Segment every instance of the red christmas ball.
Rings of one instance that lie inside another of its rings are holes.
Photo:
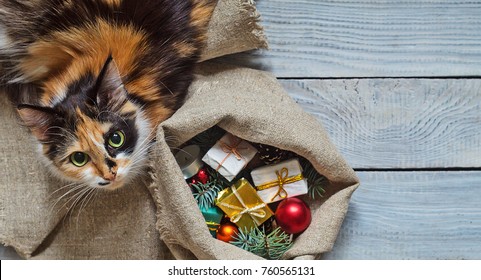
[[[192,184],[197,184],[198,182],[198,180],[194,178],[192,178],[188,180],[189,182],[188,181],[189,186],[194,185]]]
[[[300,199],[293,197],[295,198],[288,198],[282,201],[279,205],[275,213],[275,217],[278,225],[286,232],[290,234],[295,234],[299,233],[303,231],[310,225],[311,221],[311,212],[308,206],[305,202]]]
[[[205,184],[209,181],[209,175],[206,169],[205,168],[201,168],[196,175],[196,179],[202,183]]]
[[[228,222],[227,223],[221,224],[218,229],[217,233],[216,238],[225,242],[233,241],[238,231],[238,229],[236,225],[232,223]]]

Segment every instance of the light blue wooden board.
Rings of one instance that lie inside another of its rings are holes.
[[[16,253],[14,249],[10,247],[5,247],[1,245],[0,246],[0,260],[16,260],[21,259]]]
[[[330,259],[481,259],[481,172],[358,172],[362,185],[353,195],[349,210],[334,248],[332,252],[326,254],[323,258]]]
[[[280,81],[289,94],[308,112],[314,115],[326,128],[333,141],[353,168],[389,169],[410,168],[481,167],[481,79],[344,79],[298,80],[291,79]]]
[[[252,55],[239,55],[229,58],[230,62],[272,71],[279,77],[411,77],[481,75],[481,1],[386,0],[362,0],[358,1],[338,0],[303,0],[299,1],[283,0],[258,0],[257,4],[270,45],[270,50],[257,52]]]

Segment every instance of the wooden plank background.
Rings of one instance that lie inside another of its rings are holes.
[[[324,259],[481,259],[481,78],[481,1],[380,1],[376,0],[360,1],[339,0],[317,1],[258,0],[258,4],[270,44],[270,50],[233,55],[223,61],[273,72],[280,80],[289,94],[306,110],[318,118],[350,164],[356,169],[361,180],[361,186],[353,195],[349,211],[333,251],[324,255]]]
[[[228,58],[231,62],[274,72],[279,77],[379,77],[476,76],[481,74],[481,1],[447,0],[300,0],[257,0],[270,45],[270,50],[235,56]]]
[[[317,117],[324,125],[348,162],[356,169],[361,180],[361,186],[353,195],[349,211],[333,251],[324,255],[324,259],[481,259],[481,82],[479,78],[481,68],[481,1],[315,1],[260,0],[259,4],[270,43],[270,51],[259,51],[228,57],[231,62],[274,72],[288,92],[304,109]]]
[[[481,209],[480,205],[481,189],[481,171],[461,172],[440,172],[358,172],[362,185],[353,195],[349,211],[334,248],[330,253],[324,255],[324,259],[480,259],[481,249]]]
[[[270,71],[276,75],[289,93],[304,109],[317,117],[323,124],[343,155],[358,172],[362,185],[353,195],[350,208],[333,251],[324,255],[324,259],[481,259],[481,1],[427,0],[300,0],[259,0],[258,5],[270,44],[270,50],[251,52],[220,59],[226,63],[237,64]],[[12,258],[13,254],[0,248],[0,258]]]
[[[321,79],[289,79],[280,81],[292,97],[308,112],[316,116],[329,132],[331,137],[352,167],[359,169],[401,169],[475,167],[481,167],[481,80],[476,79]]]

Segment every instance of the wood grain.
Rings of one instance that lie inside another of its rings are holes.
[[[272,71],[279,77],[417,77],[481,75],[481,1],[391,0],[362,0],[358,1],[344,0],[303,0],[299,1],[283,0],[261,0],[257,2],[271,50],[233,56],[229,58],[229,62]]]
[[[410,168],[481,167],[481,79],[351,79],[345,80],[329,79],[327,80],[282,80],[281,82],[290,95],[308,112],[318,118],[328,131],[333,141],[353,168],[393,169]]]
[[[323,258],[330,259],[481,259],[481,206],[480,202],[481,192],[481,172],[358,172],[362,185],[354,194],[351,201],[349,210],[334,248],[332,252],[326,254]]]
[[[12,247],[5,247],[2,245],[0,245],[0,260],[17,260],[21,259]]]

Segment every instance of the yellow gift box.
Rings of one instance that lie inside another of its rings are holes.
[[[270,218],[273,214],[272,210],[262,200],[257,194],[256,191],[246,179],[242,178],[230,187],[225,189],[219,193],[216,201],[216,205],[223,210],[233,223],[234,223],[241,229],[245,229],[249,230],[253,228],[257,227]]]

